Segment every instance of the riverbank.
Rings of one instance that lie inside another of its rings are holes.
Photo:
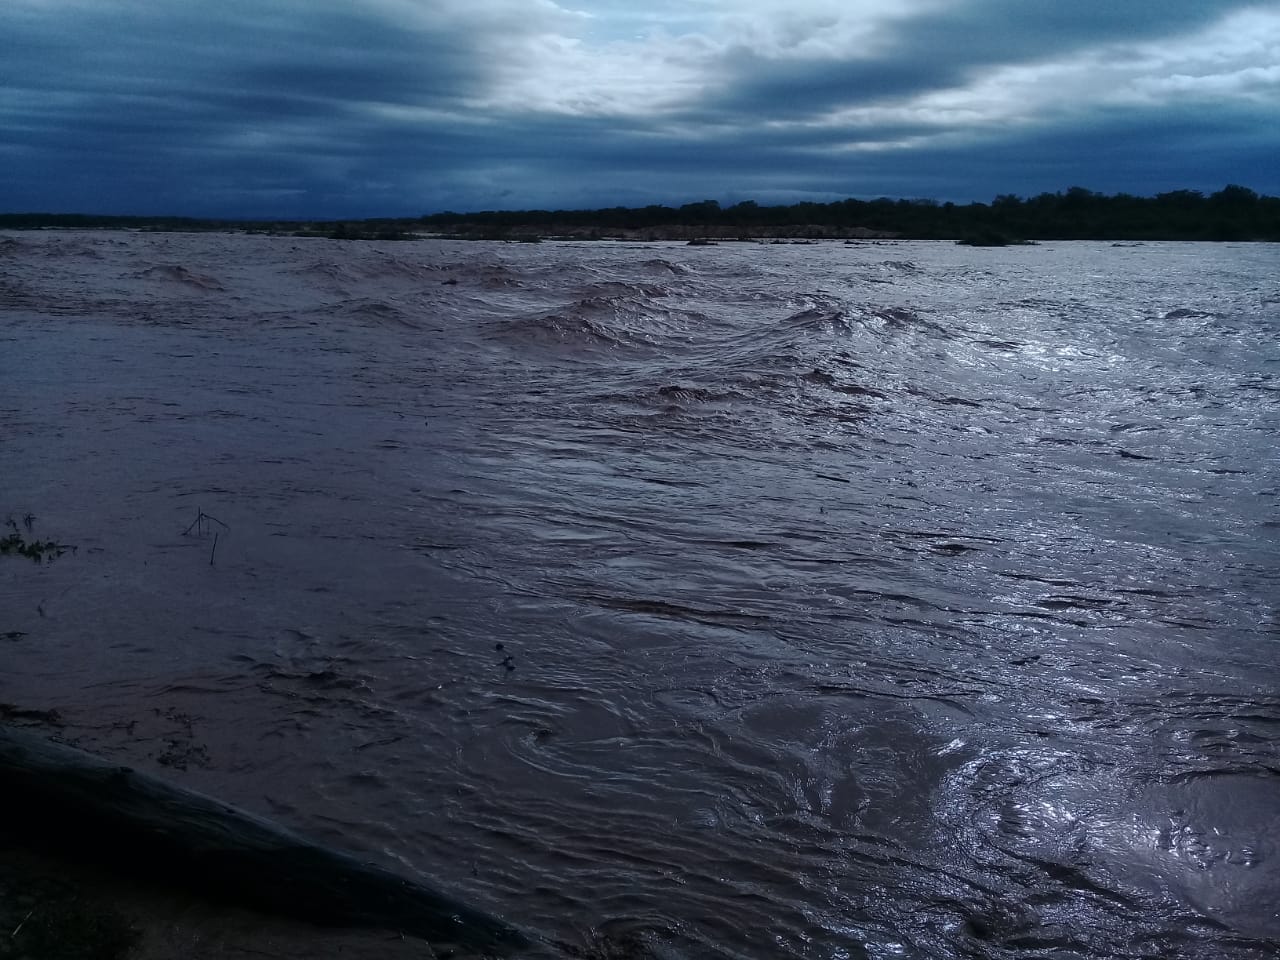
[[[126,879],[107,870],[37,852],[19,845],[13,838],[0,837],[0,960],[191,960],[231,960],[270,957],[280,960],[317,960],[333,956],[349,960],[393,960],[434,956],[428,944],[390,931],[328,930],[211,902],[186,893]]]

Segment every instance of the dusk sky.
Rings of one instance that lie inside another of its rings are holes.
[[[887,196],[987,201],[1000,192],[1028,195],[1075,186],[1148,195],[1181,187],[1212,192],[1231,182],[1280,195],[1280,4],[1227,0],[366,0],[0,0],[0,210],[246,216],[375,216],[492,208],[628,206],[700,200],[782,202]]]

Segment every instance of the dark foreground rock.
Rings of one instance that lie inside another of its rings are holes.
[[[106,865],[119,872],[183,886],[233,903],[326,926],[382,928],[420,937],[435,946],[502,954],[528,943],[524,935],[510,925],[435,890],[341,852],[315,845],[272,823],[212,799],[22,730],[0,726],[0,829],[29,846],[34,843],[57,854]]]

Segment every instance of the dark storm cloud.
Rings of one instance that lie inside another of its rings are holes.
[[[265,16],[257,5],[222,1],[219,5],[167,4],[123,8],[107,3],[78,12],[74,22],[19,12],[10,32],[12,53],[0,67],[0,80],[18,106],[0,106],[1,115],[14,116],[30,128],[37,113],[44,113],[50,126],[66,127],[72,116],[102,132],[117,122],[121,133],[129,136],[151,121],[157,129],[186,134],[201,123],[212,132],[249,121],[335,113],[352,104],[377,103],[422,106],[453,102],[483,87],[481,61],[459,33],[409,25],[371,11],[361,14],[318,2],[275,4]]]
[[[573,38],[573,30],[613,37],[633,30],[643,17],[597,5],[589,22],[535,0],[225,0],[215,5],[169,0],[6,0],[0,8],[0,165],[0,208],[241,216],[360,216],[505,206],[568,206],[720,199],[896,195],[963,200],[1081,185],[1141,192],[1185,186],[1215,189],[1228,179],[1275,192],[1277,135],[1267,102],[1269,60],[1249,96],[1214,92],[1210,87],[1113,103],[1091,102],[1088,91],[1031,88],[1047,101],[1010,120],[1008,101],[1025,95],[1009,88],[968,96],[967,86],[1008,66],[1061,65],[1074,55],[1104,51],[1114,64],[1151,41],[1175,43],[1248,4],[1214,0],[1059,4],[1035,0],[957,0],[911,12],[906,0],[894,19],[872,23],[862,44],[825,33],[840,15],[802,16],[791,4],[745,3],[733,13],[760,28],[731,35],[714,17],[695,24],[681,5],[682,37],[649,39],[635,58]],[[926,95],[960,96],[956,120]],[[628,92],[639,77],[658,94]],[[831,120],[833,109],[853,110],[856,118]],[[1173,75],[1151,76],[1154,91]]]
[[[0,63],[0,80],[7,94],[0,102],[0,124],[13,142],[3,155],[11,173],[0,193],[0,203],[8,208],[105,206],[121,212],[180,201],[182,208],[209,214],[239,182],[251,201],[260,184],[286,180],[305,190],[328,158],[339,156],[364,129],[362,114],[372,106],[401,105],[418,109],[453,104],[485,87],[483,60],[469,47],[469,35],[427,23],[407,23],[377,8],[314,0],[262,5],[234,0],[213,5],[176,3],[79,5],[72,16],[51,17],[44,6],[18,1],[0,17],[9,54]]]
[[[75,7],[74,16],[39,15],[43,7],[15,0],[18,6],[0,16],[7,33],[5,59],[0,64],[0,80],[6,88],[71,93],[173,93],[206,91],[216,88],[258,90],[263,83],[272,83],[297,96],[404,99],[412,95],[456,96],[476,89],[483,75],[465,34],[453,30],[406,23],[371,8],[362,11],[330,0],[294,1],[265,5],[223,0],[216,5],[173,3],[123,5],[111,2]]]
[[[944,89],[967,81],[982,71],[1062,57],[1094,45],[1113,45],[1169,37],[1213,23],[1233,11],[1257,6],[1250,0],[1079,0],[1073,4],[1051,0],[967,0],[886,25],[872,40],[870,54],[854,49],[827,56],[800,57],[768,53],[740,46],[727,52],[718,93],[705,105],[710,111],[770,117],[816,115],[837,107],[875,103]]]

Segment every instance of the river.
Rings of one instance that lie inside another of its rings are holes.
[[[545,936],[573,941],[588,928],[685,958],[1259,958],[1280,956],[1280,296],[1275,245],[1054,243],[986,250],[932,242],[773,244],[347,242],[262,236],[47,232],[0,234],[0,517],[23,535],[76,546],[50,563],[0,559],[0,703],[56,712],[60,735],[432,881]]]

